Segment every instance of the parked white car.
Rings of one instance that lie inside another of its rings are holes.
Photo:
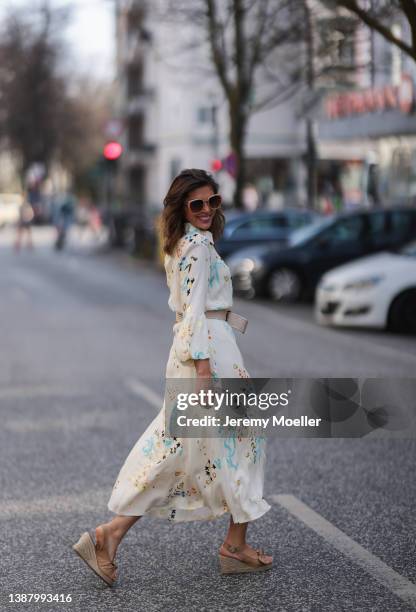
[[[334,268],[322,277],[315,293],[315,315],[317,322],[323,325],[371,327],[378,328],[388,328],[400,332],[416,332],[416,240],[394,253],[384,252],[358,259],[351,263]]]
[[[22,195],[13,193],[0,193],[0,228],[6,225],[16,224],[19,218],[19,212],[20,206],[23,200]]]

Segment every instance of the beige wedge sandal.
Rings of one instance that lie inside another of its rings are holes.
[[[90,533],[84,532],[77,543],[72,546],[73,549],[81,558],[101,579],[105,581],[107,585],[112,586],[115,584],[116,580],[106,573],[106,571],[113,571],[118,568],[114,562],[105,562],[101,561],[98,564],[95,545]]]
[[[257,558],[254,559],[248,555],[243,553],[241,547],[234,546],[224,543],[223,546],[232,553],[239,553],[244,559],[239,559],[219,554],[219,558],[221,574],[228,574],[252,572],[264,571],[272,568],[272,563],[266,563],[260,558],[265,555],[263,550],[256,550]]]

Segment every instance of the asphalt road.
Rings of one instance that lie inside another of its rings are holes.
[[[226,516],[214,522],[175,524],[144,517],[128,533],[117,554],[120,578],[117,587],[109,589],[83,566],[70,547],[81,533],[112,517],[106,507],[114,480],[127,454],[161,405],[165,367],[171,340],[172,316],[168,309],[165,276],[157,269],[118,254],[94,254],[91,244],[73,240],[67,252],[53,253],[49,229],[37,231],[35,250],[16,254],[11,248],[12,235],[0,231],[0,311],[1,501],[2,553],[0,557],[1,609],[97,611],[209,610],[332,611],[403,611],[416,609],[415,485],[416,441],[401,439],[283,439],[269,440],[265,496],[273,509],[249,527],[250,542],[270,550],[275,557],[274,569],[264,574],[220,577],[216,555],[227,524]],[[283,308],[264,302],[236,301],[235,310],[251,320],[246,334],[237,338],[250,374],[261,377],[296,376],[414,377],[416,366],[416,339],[371,332],[338,331],[316,327],[308,307]],[[11,603],[10,594],[45,593],[71,595],[71,602]]]

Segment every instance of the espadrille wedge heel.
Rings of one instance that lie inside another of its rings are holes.
[[[219,554],[219,558],[221,574],[229,574],[264,571],[272,568],[272,563],[266,563],[262,560],[262,556],[264,556],[264,550],[256,550],[257,556],[255,559],[246,554],[242,551],[241,547],[237,547],[226,544],[222,544],[229,552],[238,554],[243,558],[239,559]]]
[[[102,561],[98,562],[95,545],[91,536],[88,532],[84,532],[77,543],[72,546],[73,549],[79,556],[95,573],[98,576],[110,586],[113,586],[116,580],[106,573],[106,571],[113,572],[118,566],[112,562],[104,562]]]

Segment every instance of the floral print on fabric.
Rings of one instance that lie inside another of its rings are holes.
[[[229,269],[215,250],[211,232],[201,232],[187,222],[186,227],[187,232],[178,243],[173,257],[167,256],[165,261],[168,283],[171,293],[169,304],[171,309],[183,315],[182,320],[176,325],[174,344],[176,356],[180,362],[186,362],[190,360],[211,358],[209,329],[205,311],[232,307],[232,289],[231,278]]]
[[[211,520],[229,511],[237,523],[255,520],[271,508],[263,498],[263,486],[265,451],[265,439],[256,437],[242,437],[238,431],[231,431],[228,438],[170,438],[165,435],[165,401],[161,410],[130,451],[116,479],[108,505],[109,510],[126,516],[140,516],[144,514],[173,521]],[[249,374],[244,365],[233,328],[226,321],[206,318],[205,310],[232,309],[232,287],[230,271],[216,251],[211,232],[199,230],[187,222],[186,232],[178,243],[172,256],[165,256],[165,267],[170,295],[168,304],[173,314],[180,311],[184,315],[182,320],[173,324],[173,340],[166,368],[166,378],[192,378],[196,376],[194,360],[209,358],[213,378],[248,378]]]
[[[209,358],[208,327],[205,311],[205,302],[209,268],[209,253],[207,245],[202,242],[187,242],[185,252],[179,261],[178,272],[180,291],[180,308],[178,312],[182,313],[183,317],[176,334],[176,353],[179,360],[184,361],[191,359],[202,359]]]

